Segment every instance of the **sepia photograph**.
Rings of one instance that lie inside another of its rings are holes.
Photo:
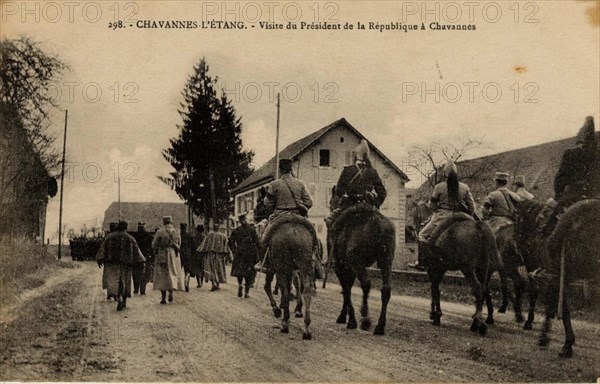
[[[0,0],[0,382],[448,382],[594,383],[600,380],[600,128],[600,0],[246,0],[57,0]]]

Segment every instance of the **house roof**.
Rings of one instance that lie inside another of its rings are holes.
[[[362,139],[366,139],[361,133],[348,122],[344,117],[318,130],[289,145],[279,152],[279,157],[282,158],[294,159],[314,144],[324,135],[335,128],[342,127],[347,129]],[[276,159],[275,156],[235,187],[231,193],[236,194],[264,184],[273,180],[275,175]],[[386,156],[369,142],[370,150],[378,154],[383,160],[387,164],[406,181],[410,181],[407,175],[403,172]]]
[[[468,184],[476,200],[480,202],[494,187],[493,180],[496,171],[509,172],[511,183],[515,176],[520,175],[525,176],[525,188],[540,200],[545,200],[554,196],[554,178],[558,170],[564,151],[575,146],[577,140],[573,137],[566,139],[549,142],[527,147],[463,161],[456,163],[462,180]],[[426,182],[419,189],[419,195],[423,196],[431,190],[430,184]],[[596,132],[596,137],[600,139],[600,132]]]
[[[138,222],[144,222],[147,230],[152,232],[156,228],[162,226],[162,216],[172,216],[174,226],[179,226],[179,223],[188,223],[188,207],[183,203],[144,202],[121,202],[121,220],[127,221],[129,230],[136,230]],[[119,203],[114,201],[105,211],[103,226],[103,230],[109,230],[109,223],[119,221],[118,217]]]

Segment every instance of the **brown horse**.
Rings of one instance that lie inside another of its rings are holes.
[[[271,236],[267,239],[269,248],[269,260],[270,266],[276,275],[281,292],[281,308],[284,312],[280,331],[288,334],[290,313],[289,307],[294,270],[297,271],[302,287],[301,293],[304,303],[304,319],[305,327],[303,339],[308,340],[312,339],[312,333],[310,329],[311,319],[310,306],[314,290],[313,286],[314,278],[313,254],[315,250],[315,240],[309,228],[312,228],[312,224],[302,217],[295,215],[289,215],[289,217],[277,219]]]
[[[432,260],[426,261],[428,275],[431,285],[431,293],[432,297],[430,318],[434,325],[439,325],[442,314],[440,303],[440,291],[439,286],[446,271],[452,271],[461,270],[475,297],[476,310],[471,327],[471,331],[478,332],[483,335],[487,332],[487,326],[482,317],[482,310],[484,298],[488,295],[488,278],[493,265],[501,265],[494,236],[490,228],[483,222],[476,222],[472,220],[463,220],[449,224],[435,242],[432,252]]]
[[[383,335],[385,331],[387,306],[391,295],[391,267],[395,250],[395,229],[393,223],[376,209],[365,203],[361,203],[342,212],[334,223],[330,233],[331,238],[330,251],[333,255],[335,266],[335,271],[343,291],[343,306],[336,323],[342,324],[347,322],[347,329],[355,329],[357,324],[351,299],[351,290],[356,278],[360,281],[363,294],[361,309],[361,329],[368,330],[371,326],[368,310],[368,300],[371,284],[367,269],[376,262],[381,274],[382,285],[381,290],[382,307],[378,323],[374,330],[374,334]]]
[[[551,319],[555,317],[562,307],[562,319],[565,332],[565,341],[559,354],[560,357],[572,357],[575,338],[570,318],[568,299],[570,292],[570,283],[578,279],[590,279],[600,284],[600,200],[588,199],[572,205],[560,218],[554,231],[547,240],[546,246],[540,249],[548,276],[545,318],[539,340],[539,346],[545,346],[550,342]]]
[[[516,219],[514,227],[506,227],[497,234],[497,241],[505,272],[507,277],[514,281],[516,297],[513,303],[517,322],[521,321],[521,300],[525,285],[527,285],[529,300],[528,316],[522,329],[532,330],[535,316],[535,309],[539,290],[537,282],[533,276],[541,265],[538,255],[538,250],[542,243],[540,224],[545,215],[543,211],[547,209],[546,204],[532,200],[526,200],[516,205]],[[507,305],[507,298],[506,282],[501,275],[501,281],[504,299],[500,312]],[[518,270],[523,264],[528,274],[527,282],[521,275]]]

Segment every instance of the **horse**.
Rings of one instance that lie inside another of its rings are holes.
[[[313,254],[316,248],[316,236],[313,225],[303,217],[293,214],[289,214],[276,219],[268,230],[263,240],[269,249],[269,261],[270,267],[276,276],[281,292],[281,307],[283,314],[280,332],[289,334],[289,321],[290,315],[289,306],[293,276],[296,270],[302,286],[298,296],[302,296],[304,304],[304,321],[305,327],[302,339],[307,340],[312,340],[310,305],[311,307],[311,299],[314,294],[314,275]],[[272,305],[274,301],[269,293],[273,276],[271,275],[269,283],[264,285]],[[277,312],[274,306],[274,313],[277,318]]]
[[[559,357],[568,358],[573,356],[573,346],[575,342],[575,337],[570,318],[568,299],[570,292],[570,283],[578,279],[592,279],[596,284],[600,283],[600,237],[598,233],[600,226],[600,200],[594,199],[588,199],[576,203],[568,208],[566,212],[561,216],[553,232],[546,241],[545,246],[539,249],[542,261],[548,273],[544,274],[547,278],[546,304],[545,317],[538,342],[539,346],[547,346],[550,341],[549,333],[551,329],[551,321],[557,314],[562,316],[562,320],[565,332],[565,341],[559,353]]]
[[[513,280],[515,288],[516,297],[513,303],[517,322],[522,321],[521,306],[521,300],[525,285],[527,286],[529,301],[528,316],[523,326],[523,330],[532,330],[535,316],[535,309],[539,290],[537,282],[533,276],[540,269],[541,263],[537,253],[542,241],[540,234],[540,223],[547,214],[547,204],[533,200],[526,200],[515,204],[516,212],[515,226],[506,227],[500,230],[496,237],[506,276],[501,275],[501,282],[504,299],[499,312],[506,308],[507,300],[507,293],[505,276]],[[518,268],[524,264],[528,276],[527,281],[520,275]]]
[[[441,324],[440,285],[444,275],[448,271],[460,270],[471,288],[476,300],[476,309],[471,326],[471,331],[485,335],[488,328],[482,317],[483,300],[489,297],[488,287],[489,277],[494,264],[500,267],[501,263],[498,257],[498,252],[494,236],[488,225],[484,222],[467,219],[458,221],[450,220],[436,229],[440,234],[434,242],[432,249],[432,259],[427,264],[427,272],[431,285],[431,307],[430,318],[437,327]]]
[[[366,203],[361,203],[343,211],[332,225],[330,236],[330,255],[333,255],[335,271],[343,290],[343,303],[341,312],[336,321],[340,324],[347,323],[347,329],[355,329],[357,324],[351,299],[351,290],[356,278],[360,281],[363,294],[362,304],[360,310],[362,318],[360,328],[364,330],[369,330],[371,326],[368,310],[368,300],[371,284],[367,269],[376,262],[381,274],[382,285],[381,290],[381,298],[382,306],[378,322],[373,333],[377,335],[383,335],[385,331],[387,307],[391,294],[391,268],[395,250],[395,229],[393,223],[374,208]]]

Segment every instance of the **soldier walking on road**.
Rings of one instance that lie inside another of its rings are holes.
[[[107,274],[107,284],[108,294],[116,296],[118,301],[117,310],[120,311],[126,307],[126,302],[127,298],[131,297],[132,271],[135,268],[143,268],[145,259],[141,252],[135,239],[126,232],[127,226],[127,222],[118,222],[117,231],[108,234],[101,245],[100,250],[97,256],[97,262],[100,267],[109,264],[113,266]]]

